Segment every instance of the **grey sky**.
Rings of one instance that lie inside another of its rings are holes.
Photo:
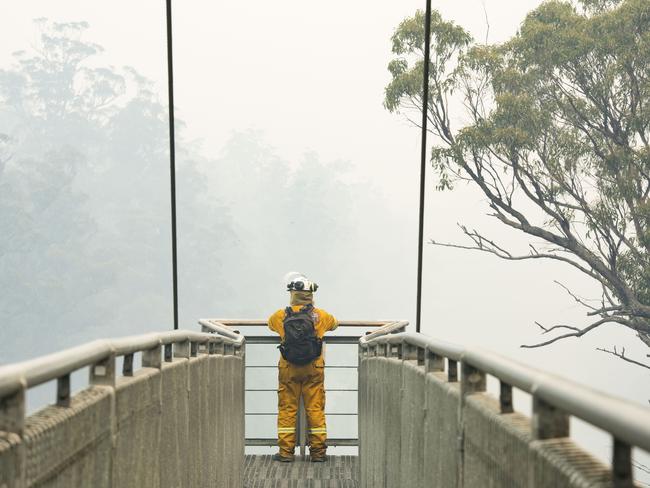
[[[292,159],[312,149],[325,160],[349,160],[356,179],[370,182],[383,192],[397,213],[413,224],[412,246],[403,249],[415,266],[417,197],[419,160],[419,131],[382,108],[383,89],[389,78],[386,66],[390,57],[390,36],[400,20],[424,6],[424,1],[333,0],[327,3],[304,0],[215,2],[195,0],[176,2],[174,23],[177,115],[186,122],[186,135],[201,142],[207,155],[217,155],[232,131],[259,128],[284,157]],[[500,262],[496,258],[426,246],[424,332],[452,341],[477,344],[600,389],[646,404],[649,397],[647,372],[596,352],[594,347],[624,345],[631,356],[643,358],[647,352],[631,333],[611,325],[578,341],[565,342],[542,350],[522,351],[518,345],[540,339],[534,321],[550,324],[560,322],[585,325],[584,310],[552,282],[557,278],[582,294],[597,298],[596,288],[571,271],[554,264]],[[33,41],[31,19],[44,16],[57,21],[84,20],[90,23],[89,38],[105,47],[104,62],[118,66],[131,65],[154,81],[162,99],[166,96],[164,1],[111,1],[29,0],[5,9],[0,34],[0,67],[9,64],[12,52]],[[483,228],[510,245],[521,246],[523,242],[482,216],[485,208],[478,194],[464,187],[454,193],[427,193],[426,236],[445,242],[459,239],[456,221]],[[540,1],[463,1],[433,1],[443,15],[466,27],[478,40],[486,37],[485,5],[489,20],[489,41],[501,41],[513,35],[526,13]],[[606,439],[597,438],[603,445],[591,446],[604,455]],[[384,278],[403,280],[414,273],[406,270],[404,276]]]

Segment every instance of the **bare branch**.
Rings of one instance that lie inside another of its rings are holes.
[[[635,459],[632,459],[632,464],[633,462],[634,467],[646,473],[650,474],[650,467],[640,462]],[[645,486],[650,486],[650,485],[645,484],[647,485]]]
[[[620,352],[617,349],[615,345],[612,351],[604,348],[597,348],[598,351],[601,351],[606,353],[617,357],[625,361],[645,368],[650,370],[650,365],[646,364],[640,362],[625,356],[625,348],[622,348]]]
[[[570,337],[580,337],[606,323],[614,322],[629,326],[630,324],[626,320],[619,317],[606,316],[586,327],[573,332],[554,337],[554,338],[540,343],[529,345],[521,345],[522,348],[537,348],[545,346]],[[569,326],[564,326],[567,328],[573,328]]]
[[[557,280],[554,280],[554,284],[555,283],[565,290],[576,302],[590,309],[594,312],[598,312],[600,310],[591,305],[587,303],[586,304],[587,299],[580,297],[579,297],[575,294],[566,286]]]
[[[537,321],[535,321],[535,324],[539,326],[543,331],[542,335],[543,334],[545,334],[554,330],[559,329],[566,329],[573,330],[578,332],[582,330],[577,327],[563,324],[559,324],[551,327],[546,327]]]
[[[576,261],[566,257],[551,253],[552,252],[541,253],[531,246],[531,253],[527,255],[513,255],[508,251],[499,246],[493,241],[481,235],[476,231],[470,231],[460,224],[459,226],[463,231],[476,244],[473,246],[439,242],[432,239],[428,243],[438,246],[484,252],[493,254],[502,259],[513,261],[517,261],[533,259],[549,259],[561,261],[569,264],[595,279],[599,278],[595,273]],[[496,213],[491,215],[505,222],[511,222],[496,209]],[[552,251],[559,252],[559,249]]]

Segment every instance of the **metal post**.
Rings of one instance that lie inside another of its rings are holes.
[[[169,127],[170,157],[170,177],[171,199],[171,226],[172,238],[173,308],[173,321],[174,329],[178,329],[178,290],[177,265],[176,203],[175,139],[174,114],[173,63],[172,26],[172,19],[171,0],[166,0],[167,45],[168,83]]]
[[[616,488],[630,488],[634,487],[632,462],[632,450],[630,445],[623,442],[615,438],[613,440],[613,457],[612,462],[613,486]]]
[[[26,410],[26,388],[22,385],[17,391],[10,395],[3,397],[0,401],[0,431],[10,432],[22,436],[25,428]]]
[[[183,341],[174,344],[173,349],[173,356],[177,358],[184,358],[189,359],[191,355],[191,350],[190,341]]]
[[[448,382],[457,382],[458,380],[458,361],[447,358],[448,370]]]
[[[116,383],[115,356],[112,355],[90,366],[89,377],[89,383],[93,385],[110,386],[114,388]]]
[[[133,372],[134,354],[126,354],[123,358],[123,365],[122,372],[123,376],[133,376]]]
[[[418,264],[417,289],[416,332],[420,332],[421,326],[421,310],[423,251],[423,231],[424,225],[425,191],[426,161],[427,120],[429,89],[428,85],[429,77],[430,53],[431,23],[431,0],[426,0],[424,61],[423,78],[422,117],[420,187],[419,222],[418,247]]]
[[[500,399],[499,397],[500,405],[500,412],[503,414],[514,413],[513,399],[512,386],[507,383],[503,381],[500,381]]]
[[[69,373],[57,378],[57,398],[56,405],[63,407],[69,407],[70,405],[71,390],[70,381],[70,375]]]
[[[432,372],[440,372],[444,371],[444,358],[432,352],[427,350],[425,360],[425,370],[427,373]]]
[[[161,357],[161,346],[160,344],[152,348],[142,352],[142,366],[160,369],[162,364]]]
[[[461,392],[463,395],[482,392],[486,392],[486,374],[464,361],[461,361]]]
[[[534,439],[542,440],[547,439],[563,437],[568,437],[570,433],[570,424],[568,415],[540,398],[534,395],[533,400],[532,434]]]
[[[172,362],[173,358],[172,356],[173,348],[171,343],[169,344],[165,344],[164,347],[164,361],[167,362]]]

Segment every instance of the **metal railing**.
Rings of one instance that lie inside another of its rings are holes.
[[[267,322],[263,320],[203,319],[199,321],[204,331],[210,331],[212,326],[218,325],[234,331],[237,328],[251,327],[256,328],[267,327]],[[404,322],[397,323],[390,321],[339,321],[339,328],[366,329],[379,328],[383,330],[388,326],[396,330],[403,330],[408,323]],[[301,398],[296,423],[296,440],[301,456],[305,456],[305,449],[308,444],[307,433],[307,420]],[[363,334],[356,334],[352,335],[325,335],[324,344],[339,345],[343,344],[352,345],[357,345]],[[245,334],[247,345],[277,345],[281,343],[278,335],[261,335]],[[245,446],[268,447],[277,446],[277,437],[270,438],[253,437],[245,439]],[[328,446],[358,446],[358,437],[328,437],[327,442]],[[354,374],[357,374],[357,364],[337,365],[329,365],[325,363],[325,369],[345,369],[354,370]],[[277,412],[250,412],[246,410],[245,417],[260,416],[277,416]],[[359,412],[326,412],[326,416],[335,416],[356,417]],[[325,392],[343,392],[358,393],[358,388],[326,388]],[[245,388],[246,393],[253,392],[277,392],[276,388]],[[277,369],[277,365],[247,365],[245,369]],[[395,329],[395,324],[400,325]]]
[[[70,380],[72,373],[85,367],[90,367],[89,381],[91,385],[106,385],[115,386],[116,376],[116,358],[123,357],[122,370],[123,376],[133,376],[134,354],[142,352],[142,366],[160,368],[161,362],[171,362],[174,357],[196,357],[199,351],[199,346],[205,347],[205,352],[212,354],[219,352],[217,348],[231,348],[231,353],[240,354],[245,338],[220,327],[211,334],[183,330],[146,334],[115,339],[98,340],[34,359],[0,367],[0,400],[7,404],[15,405],[2,419],[0,429],[21,434],[25,424],[25,390],[50,381],[57,381],[55,405],[69,407],[71,398],[71,384]]]
[[[573,416],[609,433],[613,438],[612,467],[615,480],[632,480],[632,448],[637,447],[650,453],[650,409],[592,389],[554,375],[537,370],[489,351],[476,348],[467,348],[416,333],[403,333],[388,335],[391,331],[386,327],[374,333],[363,337],[359,341],[361,356],[370,357],[374,356],[391,357],[415,361],[428,372],[447,372],[448,382],[460,382],[461,395],[486,391],[486,374],[495,377],[500,383],[499,405],[501,413],[513,413],[512,391],[514,387],[531,395],[533,402],[532,434],[535,439],[545,439],[569,436],[569,417]]]

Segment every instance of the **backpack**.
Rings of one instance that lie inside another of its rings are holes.
[[[290,306],[285,309],[285,317],[283,321],[285,335],[282,344],[278,346],[283,358],[292,364],[301,366],[309,363],[321,356],[322,346],[322,341],[316,334],[313,313],[313,306],[309,304],[294,312]]]

